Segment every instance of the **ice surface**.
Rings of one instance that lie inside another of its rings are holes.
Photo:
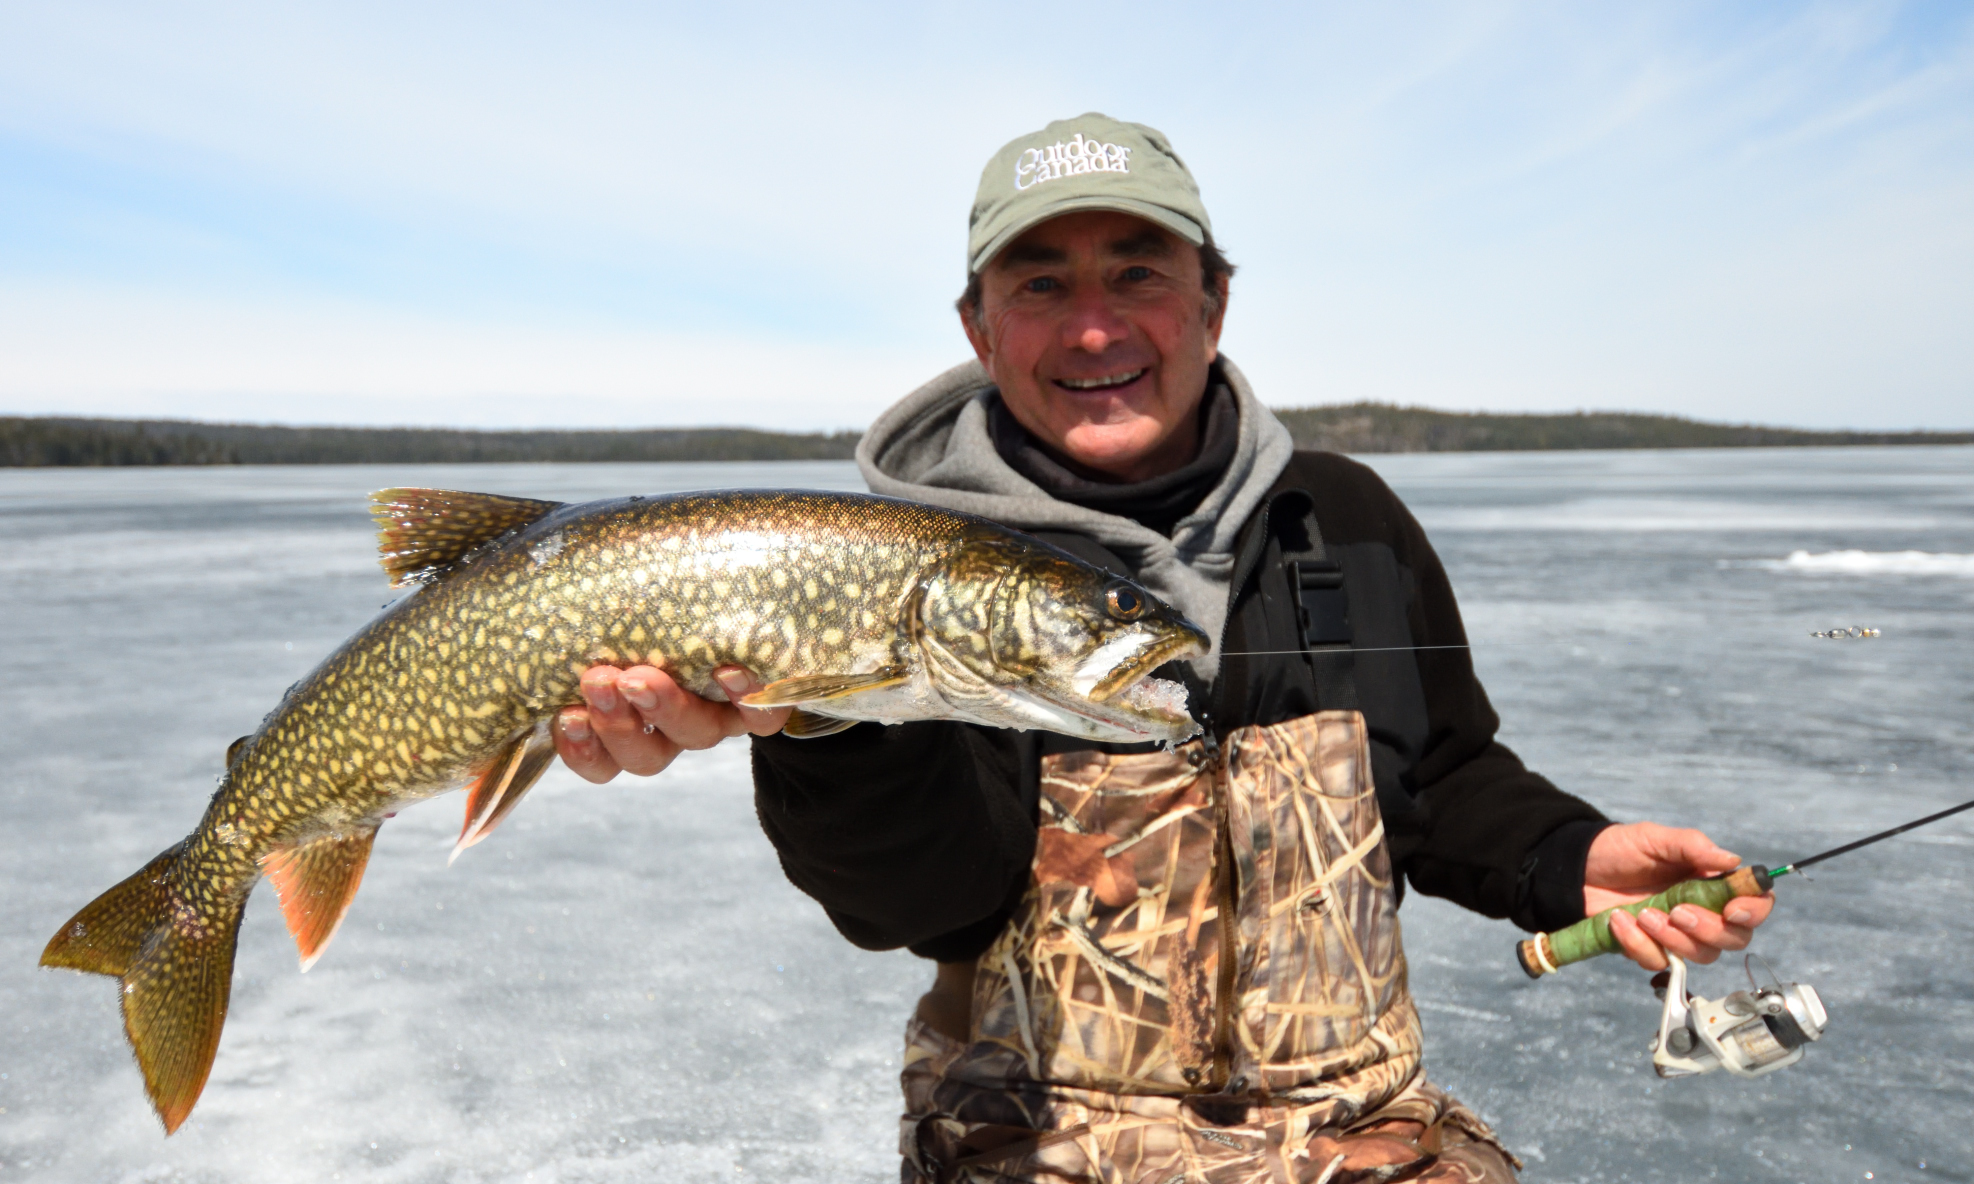
[[[163,1139],[124,1047],[110,980],[34,969],[40,947],[65,917],[193,825],[229,742],[391,595],[373,561],[365,493],[414,483],[566,499],[722,485],[858,487],[849,464],[0,471],[0,602],[7,606],[0,734],[11,772],[0,793],[0,1182],[893,1180],[899,1027],[930,969],[906,955],[855,951],[782,876],[753,819],[743,746],[686,758],[658,778],[592,788],[555,769],[497,834],[445,868],[463,802],[456,796],[410,810],[385,827],[348,924],[306,976],[264,890],[247,911],[229,1023],[211,1086],[182,1133]],[[1618,816],[1700,825],[1748,859],[1780,863],[1974,796],[1974,585],[1962,580],[1866,579],[1764,568],[1797,550],[1974,554],[1974,448],[1414,456],[1374,460],[1428,527],[1464,600],[1477,660],[1512,745],[1552,778]],[[1644,1050],[1657,1012],[1641,972],[1605,958],[1530,984],[1512,962],[1513,928],[1413,895],[1402,910],[1433,1075],[1480,1109],[1529,1160],[1531,1181],[1974,1180],[1974,826],[1963,817],[1819,867],[1814,882],[1787,881],[1756,946],[1784,976],[1815,984],[1832,1010],[1832,1029],[1802,1065],[1760,1080],[1656,1081]],[[1869,644],[1815,642],[1805,631],[1858,620],[1885,631]],[[1738,972],[1703,968],[1696,989],[1718,995]]]
[[[1802,550],[1793,551],[1781,563],[1782,567],[1795,571],[1860,575],[1942,575],[1974,577],[1974,555],[1929,553],[1921,551],[1873,552],[1852,549],[1815,554]]]

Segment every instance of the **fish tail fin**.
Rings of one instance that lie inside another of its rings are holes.
[[[47,945],[40,964],[120,977],[125,1030],[145,1080],[147,1093],[168,1134],[174,1132],[191,1112],[211,1071],[227,1009],[234,955],[244,902],[226,900],[216,912],[202,915],[177,907],[171,899],[170,880],[181,849],[175,846],[85,907]]]
[[[136,962],[144,943],[168,912],[168,878],[182,846],[182,842],[161,853],[139,871],[105,892],[73,916],[46,945],[39,965],[121,977]]]

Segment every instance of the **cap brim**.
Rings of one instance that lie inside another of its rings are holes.
[[[969,262],[969,273],[978,273],[1010,243],[1035,225],[1068,213],[1093,210],[1113,211],[1136,216],[1168,230],[1196,246],[1205,244],[1205,231],[1192,219],[1162,206],[1133,198],[1096,195],[1082,195],[1063,199],[1035,209],[1023,218],[1000,231],[981,248]]]

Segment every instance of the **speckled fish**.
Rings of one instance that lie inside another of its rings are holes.
[[[295,685],[255,733],[230,748],[223,780],[194,832],[76,914],[48,943],[41,964],[120,977],[125,1029],[167,1134],[187,1118],[210,1073],[227,1007],[236,937],[245,901],[263,875],[272,881],[305,969],[320,956],[350,906],[380,824],[403,805],[463,787],[470,791],[458,851],[486,836],[514,807],[554,757],[548,725],[559,708],[579,702],[579,674],[594,663],[653,664],[707,699],[726,698],[711,674],[726,663],[747,666],[765,686],[742,701],[756,707],[794,707],[786,731],[821,736],[863,720],[954,719],[1118,741],[1183,740],[1196,732],[1179,684],[1149,677],[1154,667],[1205,652],[1204,634],[1141,588],[1041,542],[967,515],[880,497],[796,492],[718,493],[566,504],[432,490],[390,489],[373,496],[384,566],[396,585],[419,584]]]

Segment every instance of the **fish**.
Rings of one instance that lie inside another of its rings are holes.
[[[452,857],[488,836],[553,761],[552,718],[580,700],[580,674],[595,664],[652,664],[701,697],[727,700],[712,672],[729,664],[748,668],[762,686],[739,701],[752,707],[792,707],[784,732],[813,739],[868,721],[959,720],[999,728],[1046,729],[1095,740],[1180,742],[1197,733],[1184,686],[1152,671],[1207,652],[1207,635],[1139,584],[985,519],[893,498],[803,491],[727,491],[570,504],[456,491],[392,488],[371,495],[382,566],[403,595],[290,689],[254,732],[229,747],[219,785],[193,832],[79,911],[48,942],[40,964],[119,978],[124,1027],[153,1107],[169,1136],[189,1117],[212,1070],[227,1010],[237,935],[247,899],[262,878],[270,880],[305,971],[320,958],[351,905],[382,822],[407,804],[466,789],[465,820]]]

